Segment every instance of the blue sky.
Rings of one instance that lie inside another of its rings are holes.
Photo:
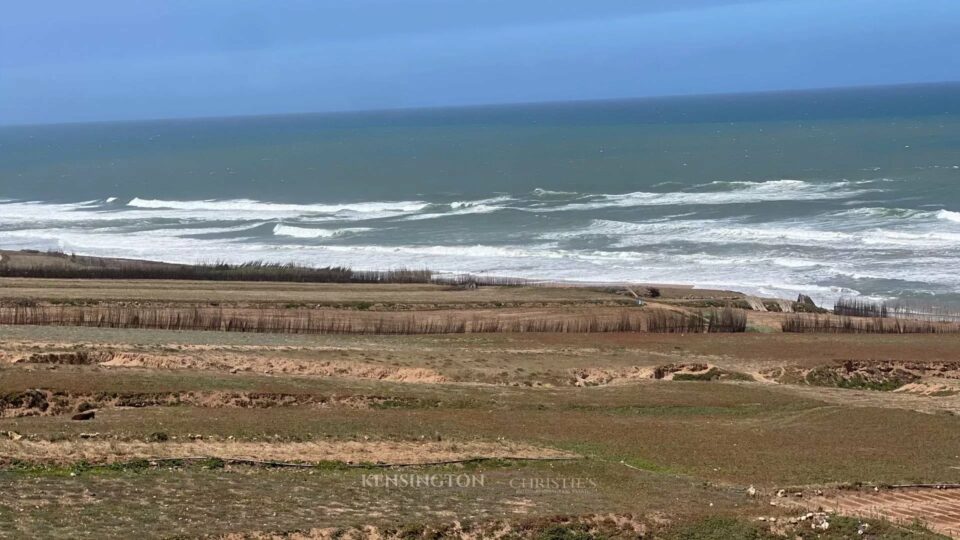
[[[941,0],[301,0],[36,0],[4,3],[0,21],[0,124],[259,114],[611,98],[908,83],[960,80],[960,0]]]

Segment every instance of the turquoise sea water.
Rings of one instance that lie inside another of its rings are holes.
[[[0,127],[0,248],[62,249],[81,253],[195,261],[264,259],[361,268],[416,267],[551,279],[688,283],[786,296],[804,292],[827,302],[842,294],[937,299],[948,303],[960,299],[960,84],[457,109],[17,127]]]

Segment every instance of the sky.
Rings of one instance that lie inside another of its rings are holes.
[[[960,79],[960,0],[206,0],[33,0],[4,3],[0,22],[0,125],[333,111],[618,98],[953,81]]]

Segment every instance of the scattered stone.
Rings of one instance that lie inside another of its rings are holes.
[[[818,513],[813,516],[811,526],[812,529],[815,530],[826,531],[829,527],[829,523],[827,514],[823,513]]]
[[[757,495],[757,491],[755,487],[752,485],[747,489],[747,493],[749,497],[754,497]]]
[[[97,438],[101,435],[98,432],[90,433],[83,432],[79,434],[79,438],[84,439],[90,439]]]
[[[782,498],[786,496],[786,493],[784,489],[781,489],[777,491],[776,495],[778,498]]]
[[[96,406],[86,401],[81,401],[76,405],[75,412],[80,413],[85,412],[96,408]]]
[[[796,492],[794,495],[795,497],[800,498],[803,496],[802,492]]]
[[[146,441],[149,442],[156,442],[154,443],[165,442],[171,439],[168,434],[164,432],[153,432],[146,436]]]
[[[91,420],[95,418],[95,410],[89,410],[73,415],[71,418],[72,420],[77,421],[82,421]]]

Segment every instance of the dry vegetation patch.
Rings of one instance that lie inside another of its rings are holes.
[[[262,354],[241,354],[205,349],[192,354],[155,353],[132,351],[96,351],[34,352],[30,353],[0,352],[0,360],[13,364],[76,365],[97,365],[107,367],[131,367],[157,369],[187,369],[284,374],[425,383],[446,383],[446,378],[435,370],[423,367],[394,366],[345,360],[285,357],[283,348],[265,349]]]
[[[35,416],[50,416],[77,413],[106,408],[134,408],[185,405],[210,408],[259,408],[300,406],[364,408],[389,403],[393,405],[411,401],[407,399],[357,395],[339,396],[326,396],[311,394],[299,394],[258,392],[198,391],[133,393],[111,392],[89,393],[77,393],[40,389],[31,389],[19,392],[11,392],[0,396],[0,418],[11,418]]]
[[[439,383],[446,382],[446,378],[434,370],[422,367],[400,367],[349,361],[284,358],[270,355],[200,355],[190,356],[125,353],[118,353],[103,361],[101,365],[111,367],[139,367],[159,369],[208,369],[264,373],[271,374],[289,374],[423,383]]]
[[[313,464],[328,462],[338,462],[350,464],[420,464],[479,459],[550,459],[577,458],[575,454],[552,449],[505,441],[336,441],[288,442],[212,441],[203,440],[154,442],[90,439],[62,441],[43,441],[24,438],[17,440],[0,438],[0,460],[19,463],[68,465],[80,462],[92,464],[109,464],[140,460],[159,460],[213,458],[227,461],[234,460],[257,462],[283,462]]]
[[[923,362],[846,360],[824,365],[810,367],[790,366],[773,368],[765,371],[763,375],[781,383],[868,390],[892,391],[901,389],[918,390],[921,379],[937,379],[956,380],[960,379],[960,362]]]
[[[673,363],[653,367],[647,366],[631,366],[623,368],[592,368],[588,367],[571,369],[571,373],[573,377],[572,384],[579,387],[594,386],[602,386],[616,384],[627,384],[643,380],[686,381],[710,381],[727,380],[748,381],[753,380],[752,376],[740,372],[723,369],[711,364],[694,362],[692,363]]]
[[[585,540],[594,538],[621,539],[644,538],[651,529],[650,523],[657,523],[657,518],[642,519],[629,514],[615,514],[611,513],[576,516],[555,516],[543,518],[534,518],[472,522],[456,521],[448,523],[424,525],[413,524],[401,527],[382,527],[372,526],[341,528],[317,528],[299,531],[277,532],[240,532],[217,536],[219,540],[397,540],[420,538],[460,538],[470,540],[489,538],[505,539],[512,538],[525,538]]]

